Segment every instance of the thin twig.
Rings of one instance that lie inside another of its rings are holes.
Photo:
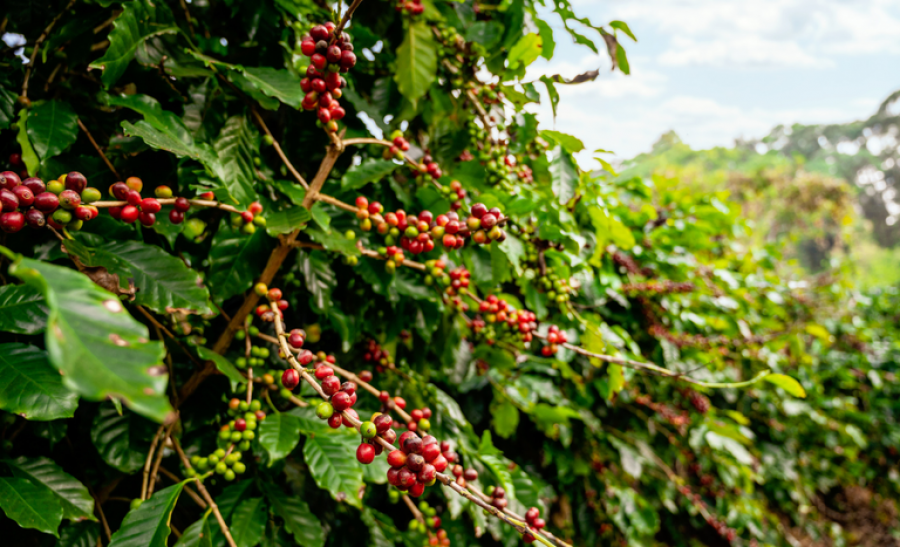
[[[268,136],[272,138],[272,145],[287,168],[298,182],[304,189],[308,189],[309,185],[296,169],[286,156],[279,143],[274,137],[265,123],[262,117],[255,108],[251,108],[251,113],[265,133]]]
[[[53,18],[49,24],[43,31],[34,44],[33,49],[25,75],[21,94],[22,98],[27,99],[29,80],[36,62],[36,58],[41,45],[60,18],[75,4],[76,0],[70,0],[66,7]]]
[[[113,165],[95,140],[90,132],[84,124],[79,118],[75,118],[79,127],[86,135],[98,154],[117,179],[122,179]]]
[[[154,464],[153,469],[151,470],[149,483],[147,491],[148,497],[153,494],[158,475],[158,470],[164,455],[164,451],[166,440],[169,439],[176,422],[173,420],[171,424],[167,427],[160,446],[159,445],[158,450]]]
[[[201,495],[213,512],[230,547],[237,547],[228,527],[218,507],[201,481],[199,476],[195,476],[195,481],[198,489]],[[193,470],[190,462],[183,451],[177,438],[173,436],[171,439],[174,447],[186,469]]]
[[[242,211],[231,205],[225,204],[214,200],[190,199],[189,201],[191,205],[201,207],[216,208],[233,213],[241,213]],[[100,201],[89,204],[98,208],[121,207],[128,205],[128,201]],[[162,205],[173,205],[178,198],[160,198],[156,200]]]
[[[158,429],[151,443],[147,456],[143,470],[143,479],[140,499],[145,500],[147,499],[149,473],[150,473],[152,459],[161,435],[165,429],[165,425],[163,424]]]
[[[358,7],[361,3],[362,0],[354,0],[352,4],[348,8],[334,32],[330,43],[334,43],[341,33],[354,12]]]
[[[206,503],[188,484],[184,484],[184,489],[197,505],[204,509],[208,507]],[[170,471],[160,465],[159,472],[177,484],[183,480]]]

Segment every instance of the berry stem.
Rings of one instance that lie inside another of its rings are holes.
[[[338,26],[337,26],[332,34],[332,37],[329,44],[334,44],[336,40],[341,34],[341,33],[353,14],[360,4],[361,4],[362,0],[353,0],[352,4],[348,8],[341,20]]]
[[[150,445],[143,470],[143,479],[140,499],[147,500],[148,482],[152,459],[161,435],[165,428],[165,423],[158,428],[158,429]]]
[[[101,158],[117,179],[122,179],[113,165],[95,140],[90,132],[79,117],[75,119],[79,127],[85,134]]]
[[[282,161],[297,181],[304,189],[308,189],[309,185],[306,181],[295,168],[283,151],[277,139],[275,139],[264,121],[262,117],[255,108],[251,108],[251,112],[254,118],[263,130],[266,135],[272,138],[272,144]]]

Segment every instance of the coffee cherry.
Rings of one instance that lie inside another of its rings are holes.
[[[292,390],[298,386],[300,380],[300,376],[298,371],[292,368],[292,369],[286,369],[282,375],[282,384],[287,390]]]
[[[241,432],[245,431],[247,428],[247,424],[246,420],[242,418],[237,418],[239,419],[235,420],[234,427],[235,430]]]
[[[401,449],[408,454],[421,454],[423,446],[422,440],[417,436],[412,437],[408,437],[405,441],[401,441]]]
[[[7,233],[14,233],[19,231],[24,227],[25,221],[25,216],[20,212],[16,211],[13,211],[0,214],[0,229]]]
[[[0,210],[5,211],[15,211],[19,206],[19,201],[15,194],[11,191],[6,189],[0,189]]]
[[[335,413],[334,408],[331,403],[327,402],[322,402],[317,406],[316,411],[317,416],[321,419],[327,419],[331,417]]]
[[[478,474],[476,470],[472,468],[469,468],[464,471],[463,477],[468,481],[473,481],[477,480],[478,476]]]
[[[366,465],[370,464],[374,461],[375,455],[375,450],[373,446],[366,443],[361,443],[357,449],[356,454],[357,460],[361,463]]]
[[[137,177],[133,176],[126,179],[125,184],[131,189],[137,192],[142,191],[143,185],[142,179]]]
[[[322,380],[321,386],[326,395],[332,396],[340,390],[340,380],[335,376],[329,376]]]
[[[438,456],[442,453],[441,452],[438,444],[434,443],[424,445],[422,451],[422,455],[427,462],[431,462]]]
[[[347,393],[351,396],[356,393],[357,387],[356,383],[350,381],[346,381],[341,386],[341,390]]]
[[[149,227],[153,225],[156,220],[155,214],[142,211],[139,216],[140,221],[143,226]]]
[[[123,207],[120,214],[120,218],[122,221],[130,224],[135,222],[139,215],[139,210],[135,207],[131,205],[128,205]],[[61,202],[62,205],[62,199]]]
[[[407,453],[407,462],[406,464],[407,468],[414,472],[418,472],[423,468],[426,463],[424,457],[419,454],[413,453]],[[409,445],[409,440],[404,444]]]
[[[190,207],[190,201],[183,197],[178,197],[175,201],[173,206],[175,211],[176,210],[183,213],[188,211]]]
[[[64,209],[58,209],[53,213],[52,217],[51,217],[53,221],[62,226],[69,224],[73,219],[72,213]]]
[[[332,376],[335,372],[330,367],[322,365],[315,369],[314,374],[316,378],[321,380],[328,377]]]
[[[391,427],[393,420],[389,415],[381,414],[373,418],[373,422],[379,434],[384,433]]]
[[[184,220],[184,213],[173,208],[169,213],[169,219],[172,224],[181,224]]]
[[[171,188],[165,185],[161,185],[154,190],[154,194],[157,198],[162,199],[168,199],[173,196],[173,192]]]
[[[79,172],[69,172],[65,178],[65,188],[73,191],[79,194],[87,187],[87,180],[85,176]]]
[[[409,490],[409,494],[413,497],[417,498],[421,496],[424,492],[425,484],[420,482],[416,482],[415,484],[411,486]]]
[[[351,407],[353,403],[352,403],[350,395],[342,391],[339,391],[333,395],[331,399],[331,403],[336,411],[342,411],[347,409]]]
[[[329,416],[327,423],[332,429],[336,429],[340,428],[343,422],[343,417],[340,412],[335,412],[330,418]]]
[[[30,207],[34,201],[34,195],[30,189],[24,185],[20,185],[13,188],[12,193],[15,195],[19,202],[19,206],[23,208]]]
[[[374,438],[378,433],[377,428],[374,423],[370,421],[365,421],[360,426],[360,432],[363,437],[367,439]]]
[[[43,181],[39,178],[35,177],[25,179],[21,184],[26,187],[31,191],[34,196],[36,196],[46,191],[46,186]],[[0,187],[2,187],[1,183]]]
[[[140,204],[141,210],[148,213],[158,213],[161,209],[161,205],[157,199],[148,197],[143,199]]]
[[[41,228],[45,226],[47,222],[44,213],[37,209],[32,208],[28,210],[25,214],[25,220],[27,224],[31,227],[36,229]]]
[[[73,210],[81,204],[81,196],[76,192],[72,190],[65,190],[59,194],[59,202],[60,206],[64,208],[69,210]]]

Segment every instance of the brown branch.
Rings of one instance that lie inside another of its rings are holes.
[[[143,470],[143,479],[140,499],[145,500],[147,499],[149,473],[150,473],[152,459],[160,438],[166,426],[163,424],[158,429],[151,443],[147,456]]]
[[[187,6],[185,0],[178,0],[184,12],[187,24],[189,28],[189,31],[192,37],[195,37],[195,33],[194,28],[192,23],[192,19]]]
[[[208,507],[207,503],[186,483],[183,488],[197,505],[204,509]],[[179,483],[183,480],[165,468],[161,466],[158,471],[175,483]]]
[[[99,514],[102,525],[106,536],[109,541],[111,538],[111,530],[110,528],[104,512],[103,513],[102,505],[97,497],[93,492],[89,490],[95,502],[95,508]]]
[[[105,154],[82,121],[78,118],[75,119],[79,127],[86,135],[98,154],[117,179],[121,179],[120,175]]]
[[[265,123],[261,115],[257,112],[256,108],[251,108],[251,113],[265,133],[268,136],[272,138],[272,145],[287,168],[304,189],[308,189],[309,185],[294,167],[283,151],[278,141],[274,137]]]
[[[330,43],[333,44],[340,35],[349,20],[354,12],[358,7],[361,3],[362,0],[354,0],[352,4],[348,8],[334,32]]]
[[[231,205],[226,204],[213,200],[193,199],[189,199],[190,204],[195,206],[202,207],[215,208],[234,213],[241,213],[242,211]],[[100,201],[89,204],[98,208],[120,207],[128,205],[128,201]],[[160,198],[156,200],[162,205],[173,205],[178,198]]]
[[[25,73],[21,97],[27,101],[27,96],[30,76],[33,70],[40,47],[60,18],[75,4],[76,0],[71,0],[64,9],[54,17],[35,42],[28,66]]]
[[[201,495],[213,512],[226,539],[230,547],[237,547],[228,527],[218,507],[203,484],[199,476],[195,476],[195,481],[198,489]],[[172,441],[176,451],[186,469],[192,470],[190,462],[183,451],[177,438],[173,436]]]
[[[164,455],[164,449],[167,438],[169,439],[176,422],[173,420],[172,422],[167,428],[162,438],[162,445],[159,446],[153,468],[150,473],[150,479],[147,491],[148,497],[153,494],[158,475],[158,470]]]

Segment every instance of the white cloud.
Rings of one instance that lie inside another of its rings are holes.
[[[833,56],[874,52],[900,54],[900,41],[896,35],[900,25],[900,4],[890,0],[770,0],[737,1],[717,0],[649,0],[628,3],[618,0],[611,5],[612,16],[626,20],[634,28],[646,24],[659,32],[673,36],[669,49],[659,57],[662,64],[676,66],[825,67],[831,66]]]

